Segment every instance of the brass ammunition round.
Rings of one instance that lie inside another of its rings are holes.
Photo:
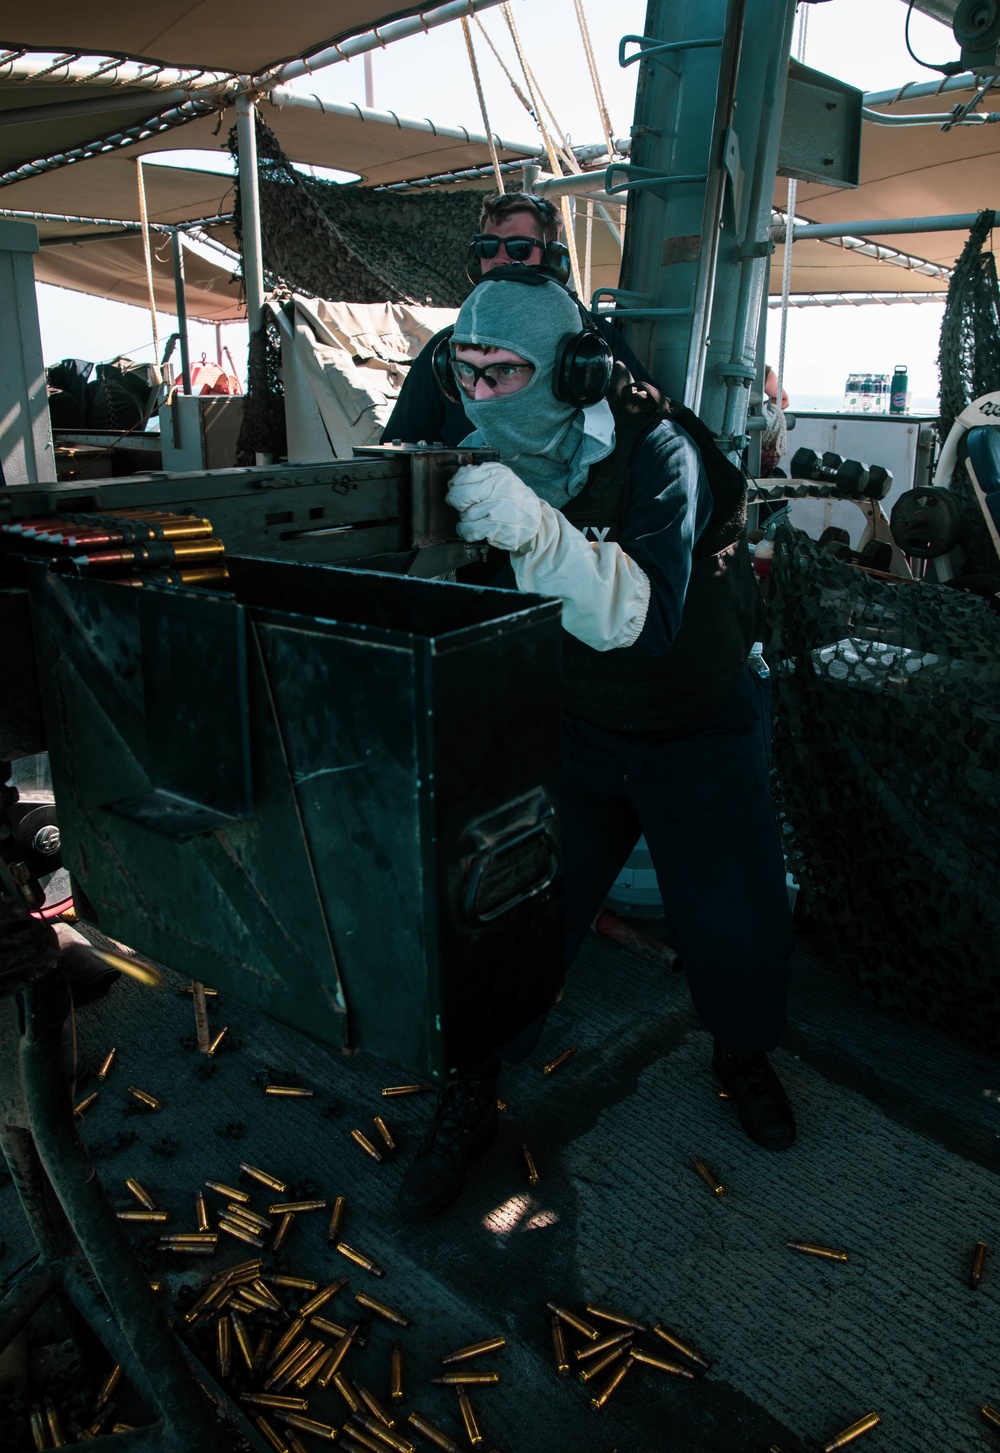
[[[200,1190],[195,1195],[196,1205],[196,1217],[199,1230],[207,1233],[210,1225],[208,1217],[204,1194]]]
[[[309,1451],[298,1437],[296,1433],[290,1428],[285,1428],[284,1435],[288,1450],[288,1453],[309,1453]]]
[[[299,1316],[310,1317],[343,1288],[348,1278],[344,1276],[336,1279],[320,1290],[299,1308]],[[355,1260],[361,1253],[356,1253],[350,1259]],[[363,1266],[366,1259],[357,1263]]]
[[[325,1208],[328,1203],[324,1200],[317,1200],[313,1199],[294,1202],[279,1202],[268,1206],[269,1214],[273,1215],[296,1214]]]
[[[411,1321],[404,1315],[387,1304],[363,1292],[359,1292],[355,1296],[356,1303],[370,1310],[387,1321],[399,1326],[406,1328],[411,1325]]]
[[[222,1217],[219,1222],[219,1229],[227,1234],[248,1244],[263,1248],[265,1243],[262,1239],[256,1236],[243,1225]]]
[[[269,1390],[273,1387],[280,1391],[285,1386],[296,1376],[310,1358],[317,1345],[309,1339],[303,1339],[271,1373],[270,1377],[264,1383],[265,1390]]]
[[[288,1350],[294,1344],[299,1345],[298,1340],[305,1328],[306,1322],[305,1318],[298,1316],[293,1321],[285,1330],[272,1350],[269,1358],[268,1367],[273,1368],[277,1366]]]
[[[102,1081],[106,1079],[111,1068],[116,1055],[116,1047],[112,1047],[103,1061],[97,1073],[97,1078]]]
[[[973,1250],[969,1276],[969,1285],[972,1290],[977,1290],[985,1268],[989,1248],[985,1242],[978,1241]]]
[[[421,1434],[445,1453],[462,1453],[461,1446],[435,1425],[421,1415],[412,1411],[408,1416],[408,1422]]]
[[[50,1397],[45,1397],[43,1406],[46,1422],[51,1440],[52,1448],[66,1446],[66,1440],[57,1408]]]
[[[217,1357],[220,1376],[224,1379],[228,1379],[231,1373],[231,1329],[228,1317],[221,1317],[216,1325]]]
[[[547,1308],[552,1313],[561,1321],[592,1341],[596,1341],[599,1335],[598,1330],[568,1309],[548,1301]]]
[[[527,1144],[522,1144],[521,1148],[526,1167],[529,1184],[533,1185],[537,1184],[540,1178],[538,1171],[531,1152]]]
[[[353,1339],[349,1334],[345,1334],[330,1352],[318,1377],[318,1386],[325,1389],[337,1373],[346,1355],[353,1343]]]
[[[363,1254],[353,1249],[341,1240],[336,1246],[337,1251],[363,1269],[379,1277],[384,1276],[384,1270],[376,1263]]]
[[[251,1210],[244,1203],[234,1202],[226,1206],[226,1214],[228,1218],[243,1221],[262,1230],[272,1229],[273,1223],[269,1218]]]
[[[712,1366],[712,1362],[705,1355],[683,1340],[675,1333],[658,1322],[654,1327],[654,1333],[680,1353],[706,1370]]]
[[[207,1180],[205,1183],[206,1187],[224,1196],[229,1200],[246,1204],[250,1199],[249,1193],[214,1180]]]
[[[464,1386],[459,1385],[456,1390],[461,1414],[466,1433],[470,1444],[474,1448],[479,1447],[484,1440],[476,1421],[474,1411]]]
[[[452,1372],[440,1374],[431,1378],[432,1384],[445,1386],[474,1385],[478,1386],[497,1385],[500,1380],[500,1373],[495,1371],[481,1373],[467,1372]]]
[[[244,1392],[239,1395],[240,1401],[256,1405],[291,1411],[306,1411],[308,1407],[308,1400],[304,1398],[274,1394],[251,1392]]]
[[[274,1273],[268,1275],[267,1279],[275,1285],[303,1291],[317,1291],[318,1283],[311,1279]]]
[[[373,1438],[399,1453],[417,1453],[414,1445],[368,1416],[359,1412],[354,1415],[356,1422]]]
[[[208,987],[203,985],[201,990],[206,997],[217,997],[219,992],[217,989]],[[180,992],[186,994],[194,994],[194,983],[181,987]]]
[[[287,1190],[287,1183],[283,1182],[254,1166],[241,1162],[240,1169],[243,1173],[274,1191],[280,1194]],[[238,1193],[233,1199],[249,1200],[249,1196],[242,1196]]]
[[[98,1092],[94,1091],[83,1100],[74,1106],[74,1114],[84,1114],[94,1103],[98,1097]]]
[[[334,1244],[339,1234],[343,1218],[346,1202],[345,1197],[339,1195],[334,1202],[327,1234],[327,1240],[330,1245]]]
[[[253,1419],[260,1431],[276,1453],[288,1453],[286,1446],[274,1427],[263,1415],[258,1415]]]
[[[823,1259],[845,1263],[849,1262],[848,1252],[816,1244],[792,1240],[786,1242],[787,1247],[801,1253]]]
[[[355,1453],[355,1450],[361,1449],[363,1453],[385,1453],[386,1445],[357,1428],[349,1424],[345,1424],[342,1430],[342,1438],[348,1439],[345,1445],[349,1453]]]
[[[294,1380],[295,1387],[301,1391],[305,1390],[319,1374],[328,1359],[329,1349],[323,1344],[319,1344],[314,1350],[311,1356],[302,1367]]]
[[[390,1397],[392,1401],[401,1401],[404,1397],[403,1365],[402,1346],[401,1341],[397,1339],[391,1343],[390,1374]]]
[[[353,1140],[372,1158],[377,1162],[381,1163],[384,1159],[382,1155],[360,1130],[356,1129],[352,1129],[350,1133]]]
[[[422,1093],[431,1087],[420,1084],[407,1084],[407,1085],[384,1087],[381,1092],[383,1097],[390,1097]]]
[[[49,1447],[45,1418],[41,1409],[37,1407],[31,1410],[29,1422],[35,1449],[41,1451]]]
[[[285,1308],[279,1299],[258,1276],[251,1284],[251,1288],[256,1292],[258,1296],[263,1298],[267,1304],[277,1312],[284,1312]]]
[[[995,1428],[1000,1429],[1000,1411],[989,1405],[983,1405],[980,1410],[981,1416]]]
[[[633,1364],[630,1359],[625,1359],[614,1371],[606,1384],[591,1400],[591,1405],[594,1411],[601,1411],[627,1374]]]
[[[578,1047],[573,1047],[563,1052],[554,1059],[543,1066],[543,1074],[550,1075],[557,1071],[571,1058],[578,1052]]]
[[[272,1241],[272,1250],[280,1250],[286,1241],[295,1219],[293,1212],[284,1214]]]
[[[629,1349],[624,1345],[620,1344],[606,1351],[603,1355],[578,1370],[579,1381],[586,1383],[598,1376],[618,1361]]]
[[[614,1348],[619,1347],[624,1343],[630,1341],[634,1335],[632,1329],[626,1329],[620,1332],[610,1334],[595,1342],[575,1351],[576,1360],[586,1360],[601,1355]]]
[[[122,1366],[116,1363],[106,1377],[99,1390],[94,1406],[94,1414],[100,1412],[110,1400],[122,1377]]]
[[[440,1362],[445,1366],[471,1359],[501,1348],[505,1347],[505,1337],[501,1334],[462,1348],[443,1357]]]
[[[228,1026],[224,1026],[212,1040],[208,1047],[207,1052],[210,1056],[214,1055],[224,1037],[228,1031]]]
[[[248,1372],[253,1370],[253,1351],[250,1341],[249,1332],[241,1314],[235,1310],[229,1313],[236,1341],[245,1362]]]
[[[312,1419],[306,1418],[295,1412],[282,1410],[275,1414],[282,1422],[301,1431],[311,1433],[315,1436],[333,1442],[337,1436],[337,1430],[334,1426],[328,1425]]]
[[[391,1132],[381,1116],[374,1116],[374,1123],[383,1141],[389,1150],[391,1151],[396,1149],[396,1144]]]
[[[717,1196],[725,1195],[725,1188],[704,1162],[699,1157],[692,1155],[690,1159],[692,1166],[698,1175],[713,1192]]]
[[[690,1369],[639,1348],[631,1348],[629,1354],[633,1360],[687,1380],[693,1380],[696,1374]]]
[[[157,1209],[153,1198],[141,1185],[135,1178],[126,1178],[125,1185],[146,1209],[152,1210]]]
[[[320,1316],[312,1316],[309,1320],[309,1325],[311,1329],[339,1338],[347,1336],[349,1329]]]
[[[163,982],[163,975],[157,968],[137,958],[116,953],[107,949],[98,949],[93,950],[111,967],[149,988],[159,988]],[[158,1102],[153,1108],[160,1108]]]
[[[506,1113],[509,1107],[508,1102],[499,1097],[496,1102],[498,1113]]]
[[[880,1415],[874,1412],[870,1412],[844,1429],[823,1445],[823,1453],[832,1453],[850,1443],[879,1424],[880,1420]]]
[[[151,1223],[165,1223],[169,1221],[169,1213],[164,1210],[153,1209],[140,1211],[128,1210],[116,1212],[117,1219],[121,1221]]]
[[[130,1094],[153,1110],[159,1110],[162,1106],[162,1101],[155,1096],[135,1086],[129,1086],[128,1090]]]
[[[256,1375],[266,1367],[274,1335],[272,1329],[266,1328],[260,1333],[253,1354],[253,1371]]]
[[[217,1245],[218,1239],[217,1232],[203,1232],[181,1233],[161,1236],[158,1241],[158,1245],[200,1245],[213,1246]]]
[[[557,1374],[562,1377],[568,1375],[571,1370],[567,1354],[565,1339],[562,1323],[558,1317],[552,1316],[551,1323],[553,1345]]]
[[[315,1091],[304,1087],[284,1086],[270,1084],[265,1087],[265,1095],[292,1098],[306,1098],[315,1096]]]
[[[216,1251],[216,1242],[206,1243],[198,1243],[190,1242],[172,1243],[160,1241],[157,1246],[158,1251],[174,1254],[187,1255],[213,1256]]]
[[[224,1279],[212,1283],[199,1299],[184,1314],[184,1321],[189,1324],[195,1323],[201,1315],[209,1310],[218,1299],[222,1296],[226,1289],[226,1285]]]
[[[275,1302],[257,1292],[252,1288],[243,1288],[239,1294],[240,1300],[252,1310],[276,1311]]]
[[[352,1414],[356,1414],[362,1410],[362,1401],[355,1391],[351,1383],[343,1374],[338,1371],[332,1375],[332,1383]]]
[[[245,1315],[252,1315],[260,1309],[242,1295],[234,1293],[226,1304],[230,1310]]]
[[[623,1327],[631,1328],[639,1333],[648,1331],[648,1325],[644,1322],[627,1314],[622,1313],[594,1304],[588,1304],[586,1310],[589,1314]]]

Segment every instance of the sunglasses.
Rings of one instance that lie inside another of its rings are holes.
[[[545,243],[535,237],[517,236],[504,237],[480,234],[473,237],[473,246],[479,258],[489,260],[497,257],[502,246],[505,250],[507,257],[513,262],[527,262],[536,247],[544,250]]]
[[[471,397],[474,393],[479,379],[483,379],[491,390],[499,394],[517,391],[522,387],[534,372],[534,365],[529,363],[497,363],[481,367],[453,358],[451,364],[454,377],[463,393]]]

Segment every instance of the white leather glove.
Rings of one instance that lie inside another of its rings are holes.
[[[469,541],[486,541],[492,546],[515,554],[530,548],[539,528],[543,503],[527,485],[507,466],[497,461],[476,465],[463,465],[456,472],[445,500],[463,516],[456,528],[459,538]]]
[[[543,501],[539,501],[541,517],[535,539],[528,550],[512,557],[511,562],[519,590],[563,599],[562,626],[569,632],[598,652],[631,646],[639,637],[648,611],[651,587],[648,575],[614,542],[591,542],[559,512]]]

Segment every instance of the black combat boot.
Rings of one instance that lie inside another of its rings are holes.
[[[758,1144],[767,1149],[782,1150],[794,1144],[796,1129],[792,1106],[764,1052],[742,1060],[725,1050],[716,1042],[712,1062],[713,1071],[735,1103],[741,1125],[747,1134]]]
[[[498,1123],[497,1092],[498,1062],[494,1061],[472,1072],[449,1081],[440,1090],[432,1124],[412,1163],[407,1169],[400,1189],[399,1206],[403,1220],[414,1221],[428,1219],[446,1207],[459,1193],[467,1167],[473,1158],[484,1151],[496,1137]]]

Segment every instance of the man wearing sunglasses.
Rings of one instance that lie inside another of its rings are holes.
[[[487,195],[481,207],[478,232],[470,243],[467,264],[470,280],[476,283],[495,268],[517,264],[538,268],[565,285],[569,277],[569,251],[559,239],[561,224],[559,211],[546,199],[518,192]],[[381,437],[381,443],[439,442],[454,448],[469,432],[471,427],[461,402],[447,400],[436,385],[430,361],[446,330],[430,339],[411,366]],[[616,360],[620,360],[638,382],[649,382],[646,371],[608,319],[594,318],[596,328],[609,344]]]
[[[499,461],[459,468],[446,498],[459,513],[459,537],[488,544],[502,574],[493,583],[562,600],[563,630],[563,776],[561,814],[567,967],[641,833],[652,855],[674,947],[678,950],[695,1008],[714,1041],[711,1064],[748,1135],[766,1150],[785,1150],[795,1139],[794,1113],[767,1057],[782,1036],[791,957],[791,935],[783,856],[770,794],[765,688],[746,661],[759,627],[760,600],[745,543],[746,489],[742,473],[719,453],[708,431],[690,412],[616,372],[602,349],[605,371],[594,387],[592,336],[567,290],[525,269],[482,281],[464,305],[436,365],[439,384],[463,402],[472,430],[462,443],[495,450]],[[499,1051],[499,1059],[447,1082],[439,1094],[432,1125],[402,1181],[399,1209],[407,1221],[433,1216],[458,1195],[468,1164],[496,1137],[499,1061],[524,1059],[541,1033],[541,1020]]]

